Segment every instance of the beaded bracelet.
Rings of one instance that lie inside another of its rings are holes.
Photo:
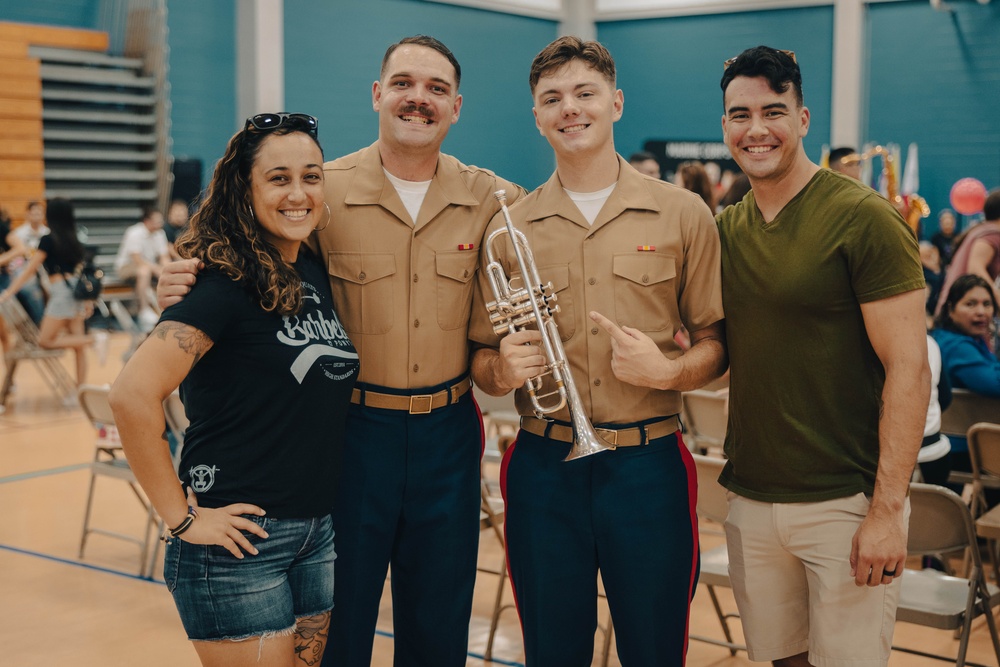
[[[168,529],[170,536],[174,538],[178,537],[187,530],[189,529],[194,520],[197,516],[197,511],[192,506],[188,506],[188,513],[184,520],[175,528],[171,529]]]

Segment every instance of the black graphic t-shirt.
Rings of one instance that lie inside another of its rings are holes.
[[[186,433],[179,471],[181,481],[195,489],[200,506],[219,507],[238,502],[256,503],[273,518],[312,518],[330,512],[339,468],[347,409],[359,366],[358,355],[335,313],[327,276],[319,260],[304,248],[294,266],[303,281],[303,311],[289,318],[263,311],[252,295],[219,271],[202,271],[189,297],[164,311],[161,319],[189,324],[208,335],[215,344],[193,368],[181,385],[181,395],[190,424]]]

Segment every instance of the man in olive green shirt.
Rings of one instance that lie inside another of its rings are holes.
[[[800,72],[793,53],[756,46],[728,62],[722,81],[724,100],[723,132],[733,157],[751,180],[752,193],[718,217],[722,246],[723,296],[731,370],[731,411],[725,448],[729,459],[720,480],[732,493],[726,529],[733,583],[751,659],[771,662],[782,667],[886,664],[906,551],[908,483],[921,441],[929,388],[923,308],[923,280],[916,241],[892,206],[875,192],[843,175],[819,168],[807,158],[801,141],[809,129],[809,110],[803,106]]]

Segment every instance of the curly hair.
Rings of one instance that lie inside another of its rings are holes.
[[[301,279],[291,265],[282,258],[278,250],[264,239],[251,207],[251,171],[264,140],[269,136],[301,132],[311,138],[322,151],[317,138],[295,123],[287,122],[276,128],[262,131],[251,127],[236,133],[230,140],[224,155],[217,164],[203,202],[190,221],[190,228],[176,240],[176,250],[182,258],[199,258],[209,267],[216,268],[255,295],[266,312],[276,311],[280,315],[296,314],[302,308]]]

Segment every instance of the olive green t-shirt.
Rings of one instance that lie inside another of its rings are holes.
[[[894,208],[876,192],[843,175],[823,169],[766,225],[751,192],[741,202],[718,215],[722,249],[723,300],[731,371],[730,415],[725,450],[729,460],[719,479],[728,489],[745,497],[766,502],[808,502],[873,492],[879,452],[878,423],[885,372],[868,339],[859,305],[924,287],[916,239]]]

